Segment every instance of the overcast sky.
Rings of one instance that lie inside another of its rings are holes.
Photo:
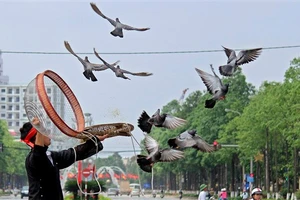
[[[210,73],[209,64],[213,64],[215,68],[227,62],[225,52],[180,54],[160,54],[106,55],[100,53],[166,51],[221,50],[221,45],[229,48],[238,49],[300,45],[299,8],[300,2],[292,1],[227,1],[223,0],[207,1],[120,1],[94,1],[101,11],[110,18],[119,17],[121,22],[137,27],[151,27],[149,31],[142,32],[132,31],[124,31],[124,39],[113,37],[110,33],[113,29],[109,22],[99,16],[91,9],[90,1],[5,1],[1,0],[0,5],[0,14],[1,24],[0,50],[5,51],[25,51],[58,52],[67,53],[64,44],[64,40],[68,41],[75,52],[91,53],[94,47],[106,61],[111,63],[120,60],[120,67],[133,72],[144,71],[154,73],[149,77],[136,77],[128,75],[132,80],[125,80],[117,77],[109,70],[101,72],[94,72],[99,81],[92,82],[84,78],[82,64],[71,54],[59,55],[11,54],[3,52],[4,74],[9,76],[11,84],[27,84],[39,73],[49,69],[59,74],[69,85],[77,97],[84,112],[92,113],[95,124],[117,122],[128,122],[135,126],[133,134],[139,141],[144,137],[137,125],[137,120],[143,109],[151,114],[169,102],[180,97],[183,89],[189,88],[187,95],[196,90],[204,90],[205,86],[195,71],[195,67]],[[298,57],[300,48],[264,50],[259,58],[255,61],[242,67],[248,81],[258,87],[264,80],[273,81],[282,81],[290,62],[294,57]],[[108,151],[117,150],[133,150],[130,138],[117,137],[108,139],[104,143],[104,150]],[[88,55],[91,62],[102,63],[93,55]]]

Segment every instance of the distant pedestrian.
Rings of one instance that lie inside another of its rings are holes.
[[[219,196],[222,200],[227,200],[227,193],[226,188],[222,188],[221,191],[221,192]]]
[[[242,199],[243,200],[248,200],[248,198],[249,196],[247,191],[245,189],[241,195]]]
[[[259,188],[254,188],[251,193],[251,194],[252,199],[250,200],[261,200],[262,198],[262,190]]]
[[[181,189],[179,191],[179,199],[182,199],[183,195],[183,193]]]
[[[202,184],[201,186],[200,184],[200,192],[198,198],[198,200],[206,200],[207,192],[207,185],[206,184]]]

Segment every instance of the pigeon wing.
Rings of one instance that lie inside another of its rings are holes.
[[[233,60],[236,58],[236,54],[234,50],[227,48],[223,46],[222,46],[224,50],[227,57],[228,57],[227,64],[228,64]]]
[[[167,114],[165,120],[162,125],[164,127],[170,129],[174,129],[181,126],[185,125],[187,122],[186,120],[176,117],[175,117],[171,115]]]
[[[125,73],[130,74],[136,76],[149,76],[154,74],[146,72],[141,72],[135,73],[122,69],[120,69],[122,73]]]
[[[212,145],[209,144],[199,136],[198,135],[194,137],[194,139],[196,143],[197,144],[193,147],[203,152],[212,152],[216,150],[216,148]]]
[[[171,149],[163,149],[161,152],[161,156],[159,161],[162,162],[170,162],[184,157],[184,152],[179,150]]]
[[[87,61],[86,61],[77,55],[72,49],[70,45],[67,41],[64,41],[64,44],[67,50],[73,55],[80,61],[84,68],[85,71],[87,69],[87,65],[91,65],[91,63],[90,63]]]
[[[130,30],[143,31],[149,30],[151,28],[136,28],[125,24],[121,24],[123,25],[122,28],[126,30]]]
[[[92,64],[94,72],[95,71],[102,71],[108,69],[108,67],[104,64]],[[110,65],[115,66],[121,61],[116,61],[116,62]]]
[[[253,61],[256,60],[257,57],[261,54],[262,50],[262,48],[257,48],[255,49],[243,50],[239,52],[237,59],[237,65],[242,65]]]
[[[90,4],[91,6],[94,11],[99,15],[105,19],[106,19],[114,26],[116,26],[117,22],[116,21],[105,16],[99,9],[96,5],[97,4],[91,3]]]
[[[147,159],[151,158],[154,155],[158,152],[159,146],[156,140],[155,140],[151,137],[149,135],[145,135],[145,142],[144,140],[145,147],[149,155],[148,155]]]
[[[76,57],[80,60],[85,61],[77,55],[72,49],[70,45],[67,41],[64,41],[65,48],[70,52],[68,53],[70,53]]]
[[[94,53],[98,59],[99,59],[109,68],[114,72],[116,72],[116,68],[105,61],[105,60],[101,58],[95,49],[94,47],[93,51],[94,49]]]
[[[199,69],[195,68],[196,71],[201,78],[204,84],[206,85],[207,89],[210,93],[210,94],[214,94],[218,91],[220,91],[222,86],[219,77],[214,76],[210,74]]]
[[[144,110],[138,120],[138,127],[144,132],[150,133],[151,131],[152,126],[149,122],[148,124],[148,119],[149,121],[150,117]]]
[[[168,143],[170,147],[174,147],[174,145],[177,149],[177,147],[181,149],[185,148],[192,147],[197,144],[195,140],[191,138],[186,138],[182,139],[179,137],[175,137],[177,138],[172,138],[168,140]],[[175,143],[176,145],[173,144]]]

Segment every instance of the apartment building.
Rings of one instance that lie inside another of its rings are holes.
[[[13,137],[18,140],[20,137],[19,128],[26,122],[28,122],[28,118],[25,110],[24,103],[24,96],[27,95],[26,99],[34,102],[38,102],[37,95],[33,92],[25,91],[27,90],[31,90],[36,87],[28,87],[28,84],[9,84],[9,77],[3,75],[3,62],[0,50],[0,120],[5,120],[7,123],[9,131]],[[65,102],[65,98],[58,87],[54,84],[48,84],[45,86],[48,97],[56,111],[63,118],[65,115],[65,110],[64,106]],[[51,144],[53,150],[59,150],[63,148],[63,142],[52,141],[52,146]],[[51,131],[57,131],[57,128],[52,125],[46,128],[50,127]],[[51,124],[48,118],[48,121],[46,121],[47,125]]]

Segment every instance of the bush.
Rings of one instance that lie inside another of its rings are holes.
[[[73,195],[73,199],[76,200],[78,196],[78,192],[79,188],[77,184],[77,180],[75,179],[70,179],[66,181],[64,189],[65,190],[72,193]],[[90,192],[92,190],[95,192],[99,192],[99,187],[97,182],[95,181],[97,180],[87,181],[87,192]],[[98,180],[99,183],[101,187],[102,191],[106,191],[105,183],[102,181]],[[82,181],[81,188],[83,190],[84,190],[86,181]],[[97,199],[98,197],[98,195],[94,195],[96,196]]]
[[[297,190],[295,193],[296,198],[299,199],[300,199],[300,190]]]

